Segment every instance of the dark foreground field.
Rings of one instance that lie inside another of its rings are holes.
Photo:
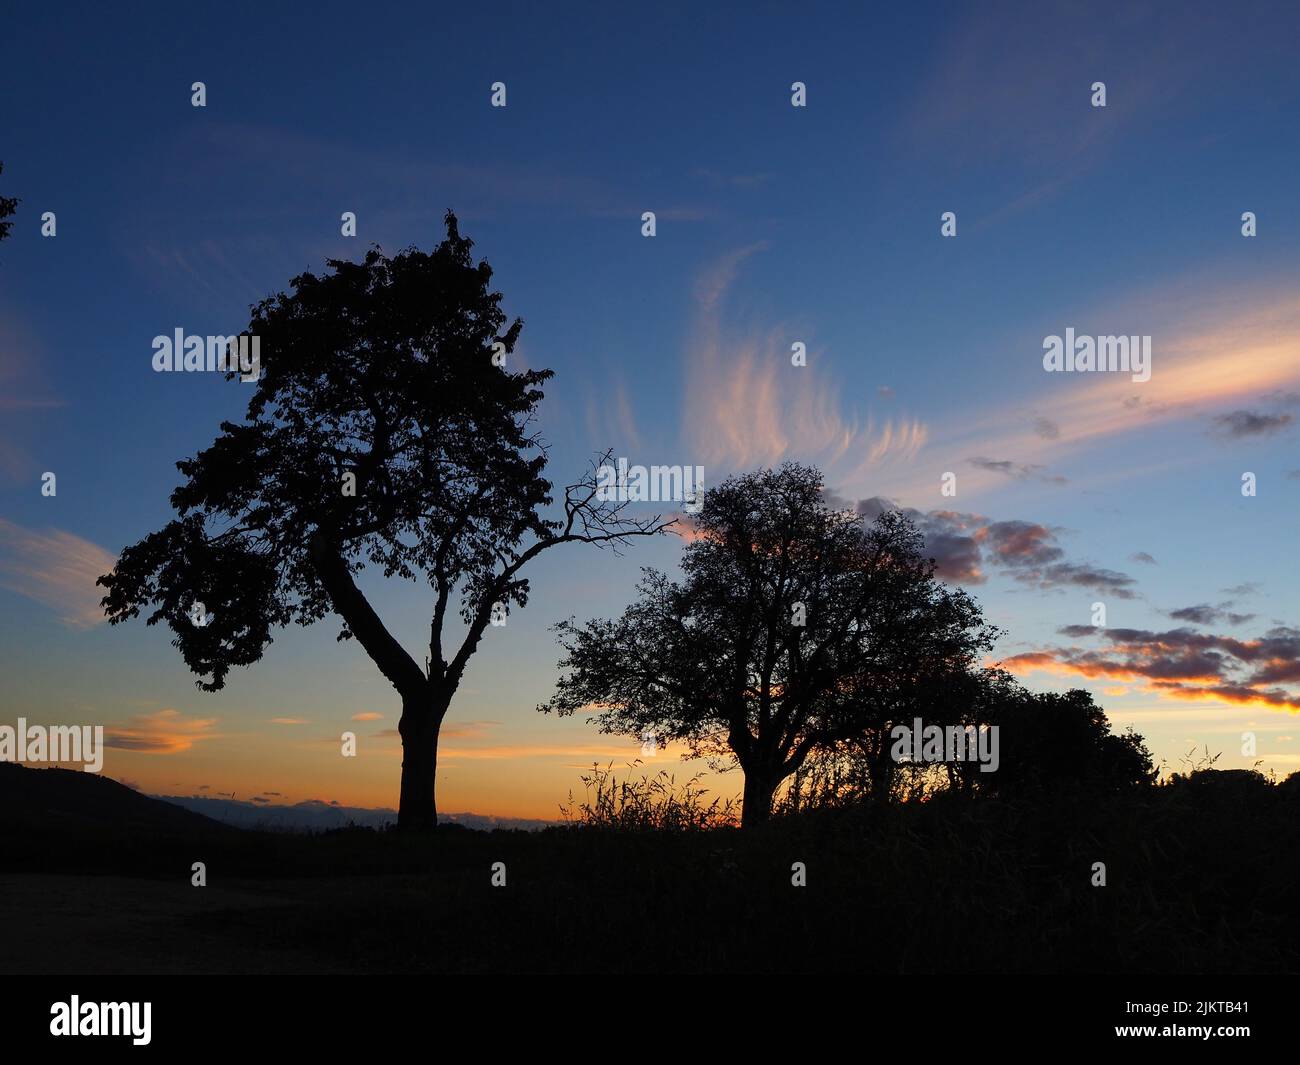
[[[75,785],[100,789],[96,808],[78,813],[58,798],[15,800],[19,777],[1,773],[0,920],[5,931],[0,969],[10,973],[771,971],[901,973],[946,972],[1300,972],[1300,798],[1294,790],[1213,772],[1136,797],[1063,795],[1010,802],[952,797],[891,809],[805,815],[756,829],[670,834],[578,829],[481,833],[448,826],[427,839],[359,829],[310,836],[239,832],[182,811],[158,815],[154,802],[104,779]],[[206,862],[208,887],[191,887],[191,864]],[[807,887],[791,886],[793,862],[806,864]],[[1093,862],[1105,862],[1107,885],[1092,887]],[[506,886],[491,886],[494,862],[505,862]]]

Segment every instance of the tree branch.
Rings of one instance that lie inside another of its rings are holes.
[[[315,569],[335,609],[344,620],[350,630],[397,691],[405,697],[419,690],[425,684],[425,676],[416,663],[392,635],[356,585],[342,557],[321,531],[312,536],[309,549]]]

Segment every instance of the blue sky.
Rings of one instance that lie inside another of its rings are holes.
[[[424,5],[323,6],[319,14],[235,4],[197,10],[157,4],[132,14],[18,5],[0,49],[0,194],[21,197],[14,233],[0,248],[0,692],[13,717],[102,722],[139,742],[110,753],[109,771],[154,791],[266,793],[376,805],[396,800],[396,708],[375,668],[329,624],[280,635],[264,661],[214,696],[199,692],[161,630],[93,624],[95,565],[166,521],[175,461],[209,444],[221,419],[239,417],[249,389],[206,374],[153,374],[151,339],[162,332],[232,333],[247,325],[249,305],[330,257],[437,242],[449,206],[492,266],[508,312],[526,320],[518,358],[557,371],[541,416],[559,482],[607,445],[636,462],[703,464],[708,480],[791,457],[817,462],[846,501],[882,498],[913,509],[944,549],[945,574],[970,588],[1009,635],[999,649],[1035,687],[1085,686],[1172,764],[1195,742],[1241,766],[1240,732],[1255,729],[1266,769],[1300,769],[1292,715],[1300,673],[1294,542],[1300,492],[1295,422],[1300,386],[1300,233],[1295,126],[1300,83],[1291,51],[1300,17],[1280,4],[1224,15],[1211,6],[927,5],[921,10],[833,5],[500,6],[474,13]],[[640,544],[625,558],[557,551],[534,571],[535,598],[477,657],[450,717],[441,771],[440,807],[545,817],[590,762],[636,758],[638,745],[534,713],[555,680],[554,620],[615,612],[629,599],[639,564],[674,568],[678,542]],[[1042,341],[1064,331],[1153,336],[1153,380],[1043,373]],[[427,622],[426,594],[371,584],[378,606],[412,648]],[[357,766],[337,762],[338,731],[371,714]],[[1069,636],[1100,600],[1123,639]],[[1248,679],[1264,701],[1211,693]],[[340,236],[341,212],[357,213],[358,237]],[[808,366],[789,365],[791,342],[807,343]],[[957,237],[940,237],[942,212],[957,213]],[[41,212],[57,213],[57,237],[41,237]],[[1258,237],[1241,236],[1241,212],[1257,214]],[[657,236],[641,237],[641,212],[657,213]],[[58,474],[57,497],[40,495],[43,471]],[[489,106],[494,81],[507,84],[507,107]],[[792,82],[807,84],[807,107],[791,107]],[[957,473],[957,496],[940,496],[942,473]],[[192,82],[206,83],[207,107],[191,107]],[[1093,82],[1106,83],[1107,107],[1090,106]],[[1257,496],[1241,496],[1242,472],[1257,474]],[[1193,677],[1192,660],[1214,665],[1214,679]]]

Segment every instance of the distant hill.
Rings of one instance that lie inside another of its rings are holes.
[[[160,799],[220,822],[241,828],[271,831],[320,831],[356,825],[362,827],[377,828],[396,823],[397,812],[389,808],[359,808],[312,800],[291,804],[275,804],[202,796],[156,796]],[[489,831],[496,828],[538,830],[555,823],[541,820],[500,818],[470,813],[439,813],[439,822],[460,824],[467,828]]]
[[[34,832],[48,834],[65,833],[73,839],[91,832],[111,831],[113,835],[192,836],[198,834],[229,833],[229,827],[174,804],[147,796],[101,774],[58,768],[31,768],[8,762],[0,762],[0,828],[9,834],[24,835]]]
[[[0,830],[11,836],[58,835],[77,840],[92,835],[121,837],[186,838],[213,833],[228,834],[234,829],[288,832],[319,831],[355,826],[377,828],[396,823],[396,811],[385,808],[359,808],[312,800],[285,806],[203,796],[148,796],[100,774],[59,768],[36,768],[0,761]],[[478,830],[507,829],[540,830],[554,823],[544,820],[500,818],[470,813],[439,814],[440,821]]]
[[[376,828],[396,821],[396,812],[390,809],[371,809],[346,807],[317,800],[281,805],[205,796],[156,796],[160,800],[219,822],[241,828],[269,831],[317,831],[347,827],[351,825]]]

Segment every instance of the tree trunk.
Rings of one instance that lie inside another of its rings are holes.
[[[398,821],[398,828],[403,831],[431,831],[437,824],[435,792],[438,736],[445,705],[440,711],[434,701],[427,698],[404,699],[399,729],[403,745],[403,754]]]
[[[745,828],[769,821],[771,816],[775,784],[771,783],[771,775],[759,769],[745,769],[741,825]]]
[[[887,805],[892,801],[892,794],[895,775],[895,764],[893,760],[891,747],[885,738],[886,733],[882,730],[878,746],[869,759],[869,768],[871,783],[870,802]]]

